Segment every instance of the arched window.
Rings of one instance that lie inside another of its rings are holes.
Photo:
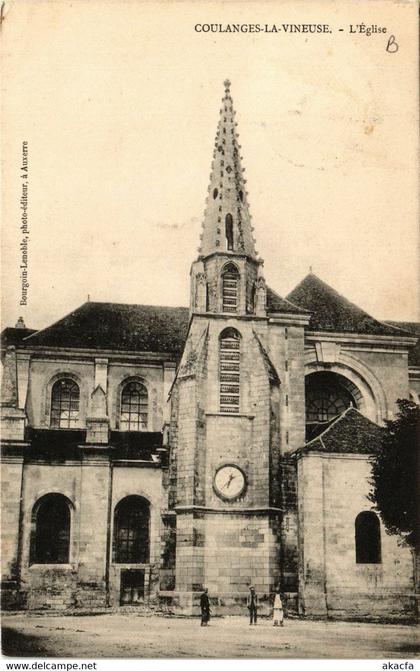
[[[356,404],[353,396],[345,385],[344,378],[337,374],[325,372],[317,372],[306,377],[305,384],[306,418],[306,423],[311,423],[328,422],[343,412],[350,406],[356,407]]]
[[[78,426],[79,416],[79,411],[80,393],[79,386],[72,379],[63,377],[55,382],[52,388],[51,395],[51,411],[50,424],[51,428],[72,428]]]
[[[222,311],[236,313],[238,305],[238,295],[239,273],[235,265],[231,263],[223,268],[222,277],[222,303],[223,301]]]
[[[378,516],[373,511],[363,511],[356,516],[355,523],[355,541],[356,563],[367,564],[376,564],[381,563],[381,552],[380,525]]]
[[[121,398],[120,430],[127,431],[136,431],[147,430],[148,422],[148,393],[146,387],[139,381],[134,380],[127,383],[122,389]]]
[[[70,537],[70,503],[66,497],[60,494],[48,494],[40,499],[34,506],[32,517],[32,531],[30,551],[30,563],[49,564],[65,564],[69,562]]]
[[[121,500],[116,506],[114,516],[114,530],[113,561],[116,563],[149,563],[149,541],[150,509],[149,502],[141,497],[136,495],[131,495]]]
[[[230,251],[233,251],[233,220],[232,216],[229,212],[225,218],[225,229],[226,245],[226,249]]]
[[[240,407],[240,335],[234,328],[227,328],[221,333],[219,343],[219,368],[220,390],[220,412],[231,413],[239,413]]]

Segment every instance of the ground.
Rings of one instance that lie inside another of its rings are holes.
[[[213,619],[208,628],[200,627],[199,619],[139,615],[134,613],[120,614],[57,616],[21,613],[17,614],[5,614],[2,620],[3,631],[2,644],[4,654],[11,656],[106,658],[114,657],[155,658],[175,657],[230,658],[246,657],[283,658],[356,658],[407,659],[420,654],[418,632],[414,626],[406,625],[318,621],[287,619],[283,628],[273,628],[271,620],[261,619],[256,626],[249,626],[246,615]]]

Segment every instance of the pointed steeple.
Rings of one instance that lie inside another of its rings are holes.
[[[230,89],[230,80],[225,80],[224,84],[225,88],[215,142],[209,190],[201,237],[200,255],[204,257],[216,252],[224,252],[236,254],[244,254],[255,259],[257,255],[255,248],[255,242],[252,235],[251,219],[247,201],[246,182],[241,165],[240,147],[236,130],[235,114]]]

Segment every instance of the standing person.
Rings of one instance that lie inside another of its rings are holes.
[[[247,598],[247,607],[249,611],[250,617],[250,625],[255,624],[256,626],[257,621],[258,597],[253,586],[250,586],[249,591]]]
[[[202,594],[200,599],[201,617],[201,626],[208,626],[210,618],[210,613],[211,613],[209,600],[208,593],[208,588],[206,588]]]
[[[282,603],[280,589],[276,593],[274,598],[273,617],[273,626],[284,626],[284,616],[283,605]]]

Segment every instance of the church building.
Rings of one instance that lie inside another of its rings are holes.
[[[369,499],[370,457],[379,445],[383,423],[395,415],[397,398],[420,399],[420,324],[378,321],[342,296],[311,272],[283,299],[266,282],[263,263],[255,247],[230,86],[226,80],[217,132],[198,257],[191,263],[189,308],[88,302],[41,331],[27,328],[22,320],[2,332],[2,607],[16,609],[103,609],[127,606],[188,614],[198,613],[201,590],[207,586],[214,614],[244,614],[249,586],[254,585],[264,614],[270,612],[275,590],[281,588],[290,614],[339,618],[411,617],[415,610],[413,557],[400,538],[389,535]]]

